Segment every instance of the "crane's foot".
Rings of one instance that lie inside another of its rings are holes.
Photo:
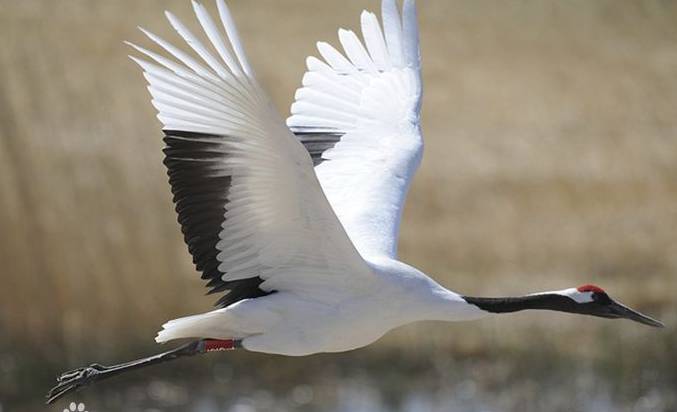
[[[112,366],[106,366],[95,364],[63,373],[57,379],[57,385],[50,390],[47,396],[47,403],[50,404],[68,393],[103,379],[111,377],[124,372],[184,357],[211,352],[233,350],[241,347],[241,340],[233,339],[220,340],[212,339],[200,339],[185,344],[177,348],[159,354]]]
[[[93,364],[87,367],[84,367],[63,373],[57,379],[57,385],[50,390],[47,396],[47,403],[49,404],[60,398],[68,393],[90,384],[104,376],[106,372],[109,368],[98,364]]]

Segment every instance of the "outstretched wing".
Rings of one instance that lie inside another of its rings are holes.
[[[167,58],[136,45],[131,45],[150,60],[133,58],[142,68],[166,136],[165,161],[180,223],[187,245],[197,267],[213,292],[227,292],[217,303],[223,307],[245,298],[253,298],[276,291],[292,291],[301,296],[329,301],[364,288],[373,280],[371,272],[350,241],[327,201],[314,172],[310,156],[285,125],[256,81],[244,53],[228,8],[222,0],[217,0],[218,10],[230,47],[204,7],[193,1],[193,6],[199,22],[216,55],[170,13],[165,13],[171,25],[201,59],[196,59],[150,32],[142,31],[174,59]]]
[[[307,71],[303,78],[303,87],[297,91],[287,124],[313,157],[316,173],[329,201],[352,241],[363,256],[396,256],[400,217],[409,183],[420,162],[423,146],[419,123],[420,104],[422,89],[420,71],[418,32],[414,0],[404,0],[403,19],[400,18],[395,0],[382,0],[383,33],[375,14],[365,11],[360,15],[364,45],[352,31],[339,29],[339,38],[347,58],[327,43],[319,42],[317,46],[324,62],[312,56],[307,59]]]

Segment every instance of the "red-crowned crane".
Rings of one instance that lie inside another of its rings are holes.
[[[419,124],[422,91],[417,21],[414,0],[404,0],[402,19],[394,0],[382,0],[382,28],[375,14],[365,11],[361,15],[362,42],[353,31],[341,29],[338,33],[344,54],[323,41],[316,45],[322,58],[308,57],[306,71],[286,123],[273,107],[248,62],[230,13],[223,0],[216,0],[221,29],[202,4],[192,2],[203,35],[201,40],[169,12],[165,13],[170,23],[199,59],[142,28],[143,33],[166,53],[162,54],[128,43],[145,58],[130,57],[142,68],[165,135],[165,161],[179,221],[188,248],[211,293],[221,293],[216,310],[167,322],[155,339],[160,343],[184,338],[192,341],[168,352],[114,366],[93,365],[62,374],[48,396],[48,403],[79,387],[136,368],[206,352],[240,348],[251,351],[297,356],[323,352],[347,351],[370,344],[394,328],[420,320],[460,321],[529,309],[551,310],[609,318],[624,318],[660,328],[662,324],[611,299],[601,288],[591,285],[514,297],[492,298],[464,296],[448,290],[417,269],[397,260],[397,240],[404,197],[422,156],[423,143]]]

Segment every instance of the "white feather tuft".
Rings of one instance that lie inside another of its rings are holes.
[[[383,0],[382,5],[382,16],[384,28],[385,38],[390,58],[393,66],[399,68],[404,66],[402,43],[402,25],[396,2],[395,0]]]

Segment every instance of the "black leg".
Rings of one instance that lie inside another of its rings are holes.
[[[195,355],[218,350],[228,350],[240,347],[240,341],[232,340],[226,341],[204,340],[196,340],[169,351],[148,357],[112,366],[104,366],[96,364],[63,373],[57,380],[57,385],[50,390],[47,396],[47,404],[51,403],[70,392],[98,381],[106,379],[124,372],[176,359],[182,357]]]

